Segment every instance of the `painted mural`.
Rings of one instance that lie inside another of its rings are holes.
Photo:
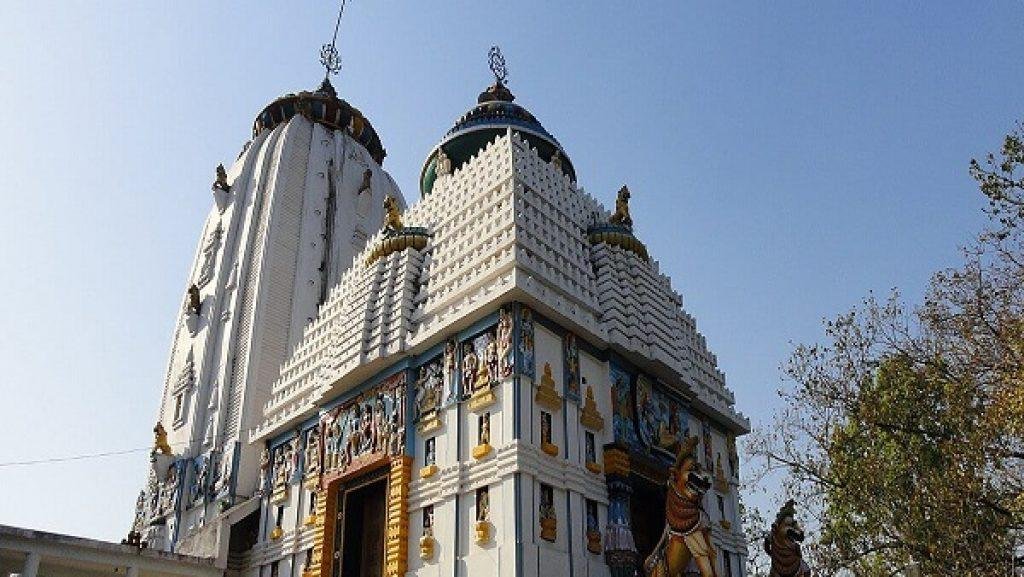
[[[322,414],[319,427],[322,432],[323,459],[322,468],[324,474],[340,474],[381,456],[395,456],[403,453],[405,440],[405,373],[401,372],[391,377],[379,385],[350,401]]]

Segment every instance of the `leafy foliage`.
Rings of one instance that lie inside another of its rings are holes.
[[[785,404],[771,430],[759,432],[748,446],[762,464],[761,474],[785,471],[787,491],[812,511],[818,539],[807,548],[820,574],[899,575],[913,565],[924,575],[1004,576],[1015,563],[1015,546],[1024,528],[1024,299],[1024,168],[1024,139],[1019,129],[1006,137],[1000,156],[990,155],[985,162],[971,161],[970,170],[985,195],[994,227],[982,233],[974,247],[966,248],[963,266],[934,274],[925,302],[907,311],[896,292],[884,302],[868,297],[862,306],[826,324],[825,344],[798,346],[785,369],[792,385],[780,392]]]

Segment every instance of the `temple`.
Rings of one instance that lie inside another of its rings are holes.
[[[216,170],[211,188],[214,201],[203,229],[174,333],[148,483],[139,498],[132,534],[151,548],[213,559],[229,574],[249,577],[628,576],[643,574],[666,556],[665,568],[686,564],[686,574],[706,573],[701,558],[720,576],[743,576],[746,552],[738,515],[736,438],[750,429],[693,319],[633,228],[629,189],[623,186],[610,210],[582,190],[568,152],[515,97],[497,72],[495,80],[428,154],[420,176],[418,201],[408,204],[382,165],[386,152],[370,121],[324,81],[318,90],[281,96],[257,115],[252,136],[232,166]],[[693,496],[694,526],[677,527],[666,503],[681,492]],[[706,535],[710,546],[694,545],[691,534]],[[690,555],[673,562],[673,545]]]

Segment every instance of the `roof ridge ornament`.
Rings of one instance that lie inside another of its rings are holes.
[[[502,85],[506,84],[508,79],[508,72],[505,59],[499,47],[495,45],[490,48],[488,52],[489,68],[494,75],[497,84]]]
[[[499,47],[495,45],[490,48],[488,52],[488,57],[489,67],[495,78],[495,82],[478,96],[478,104],[490,102],[513,102],[515,98],[506,86],[508,79],[508,72],[505,59]]]
[[[330,43],[322,45],[320,52],[320,63],[325,67],[325,83],[329,84],[328,79],[330,75],[337,75],[341,68],[341,60],[336,45],[341,20],[345,6],[346,0],[341,0],[340,6],[332,39]]]

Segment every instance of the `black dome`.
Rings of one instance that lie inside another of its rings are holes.
[[[379,137],[370,123],[359,110],[337,96],[337,92],[326,77],[320,87],[314,92],[303,91],[296,94],[288,94],[277,99],[264,108],[256,118],[253,127],[253,138],[265,131],[270,130],[298,114],[333,129],[345,131],[364,146],[378,164],[382,164],[386,153]]]
[[[571,163],[555,137],[546,130],[532,113],[514,102],[515,97],[501,82],[497,82],[478,96],[478,104],[465,113],[445,135],[440,144],[430,153],[421,173],[420,186],[422,195],[429,194],[436,176],[437,151],[443,150],[452,163],[452,170],[456,169],[510,127],[515,130],[536,149],[541,158],[549,162],[556,152],[561,156],[563,172],[575,181],[575,173]]]

